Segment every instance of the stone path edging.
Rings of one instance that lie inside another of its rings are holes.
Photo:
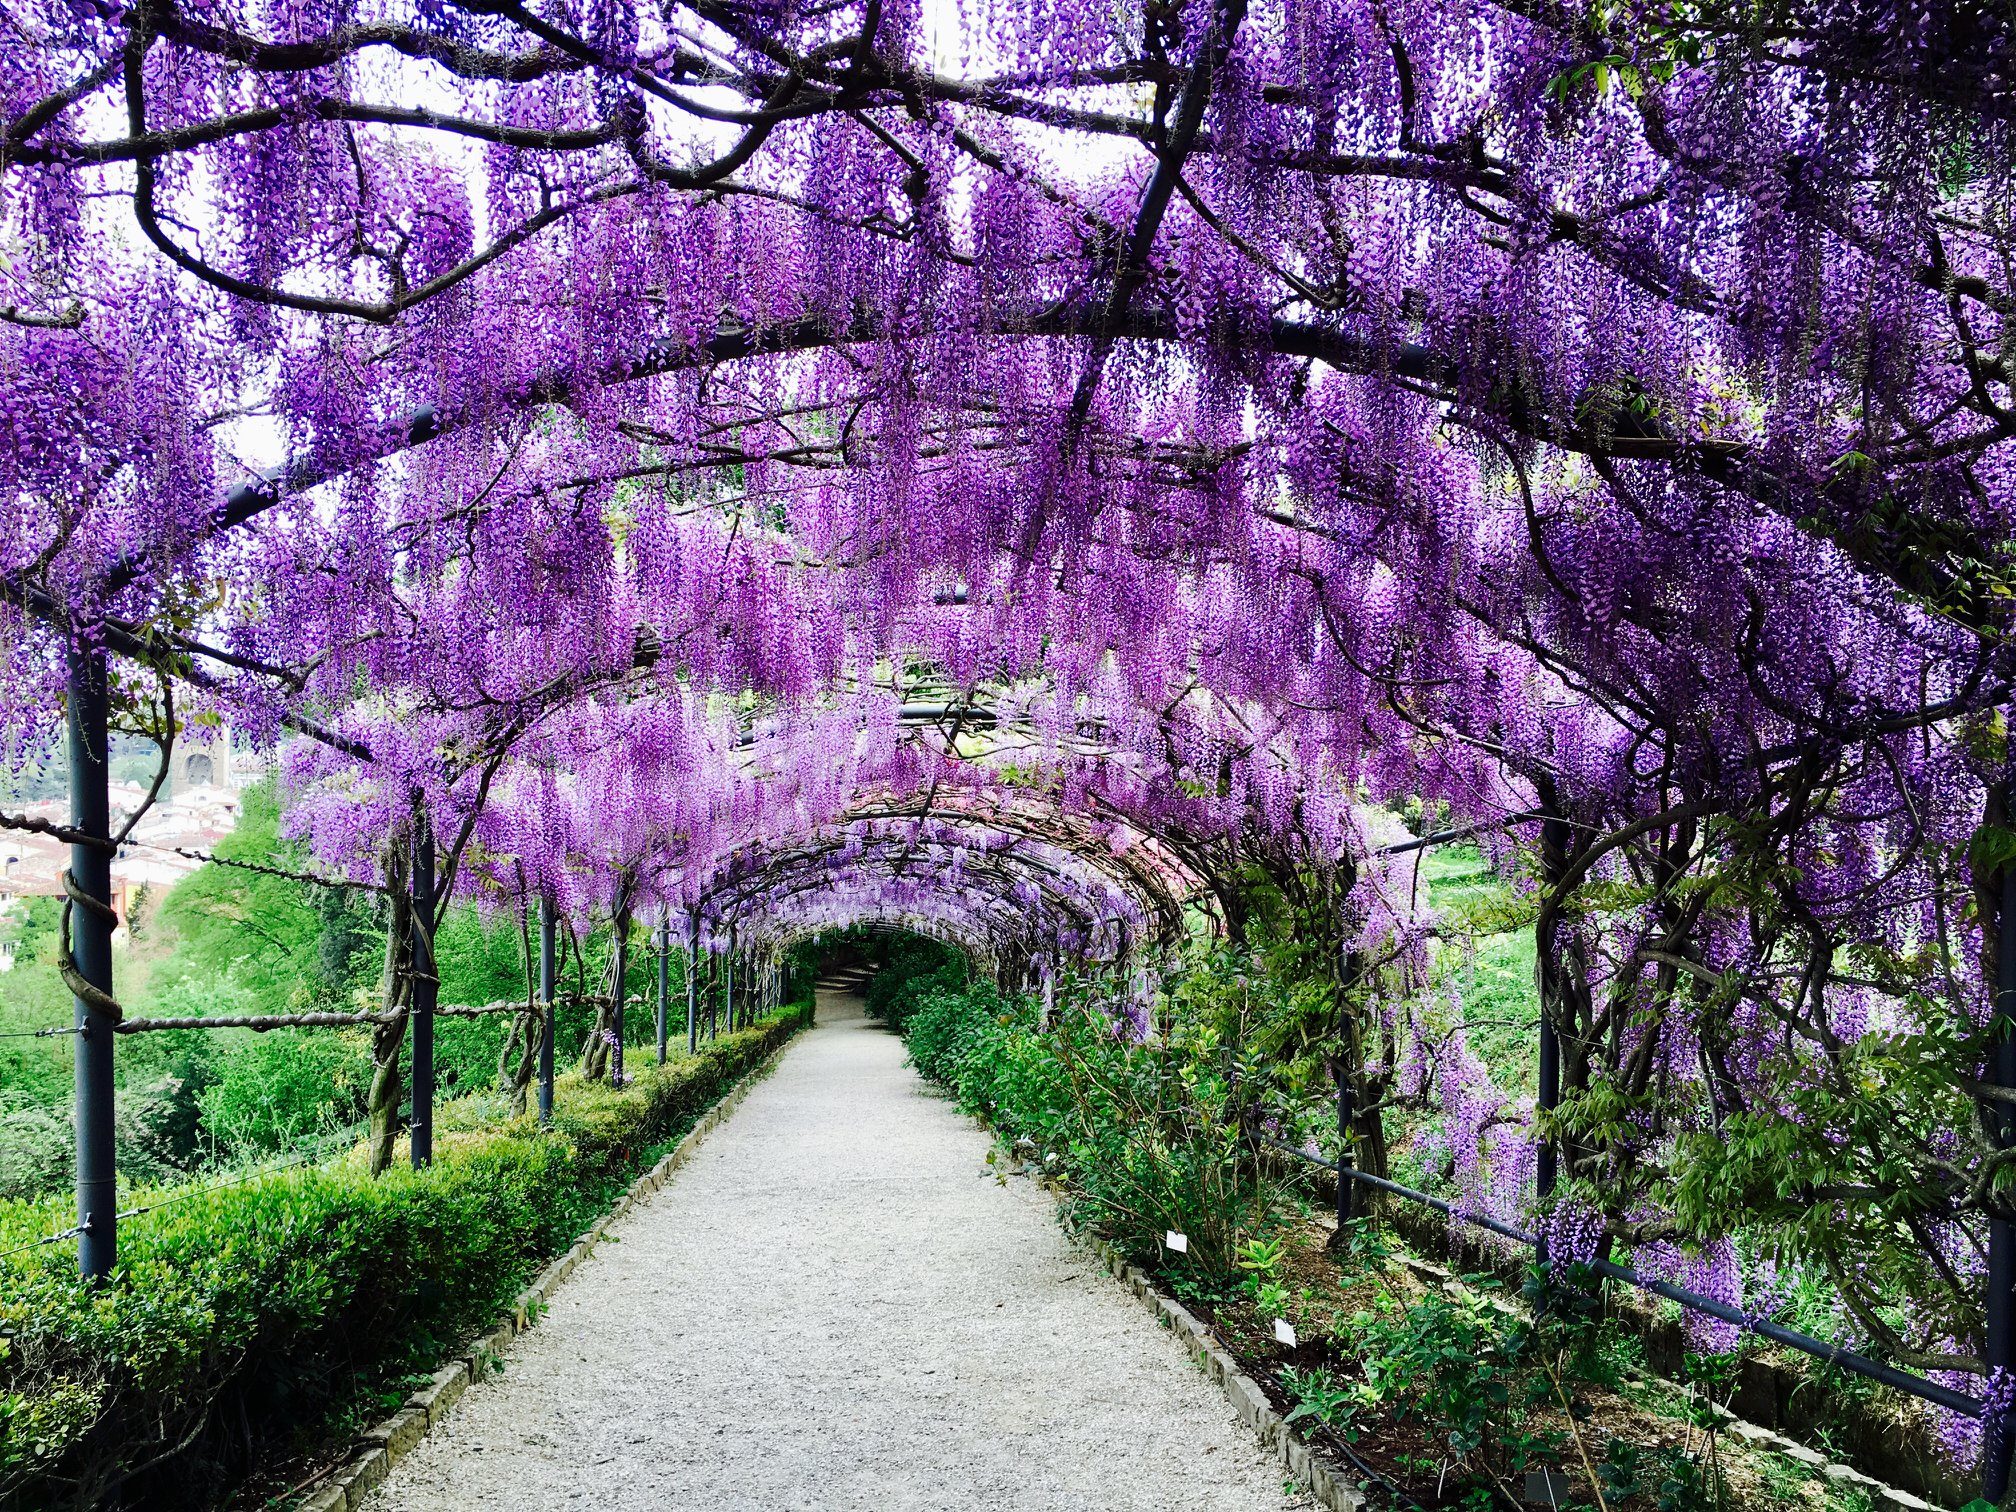
[[[799,1037],[796,1032],[750,1070],[706,1112],[673,1149],[631,1183],[617,1203],[519,1293],[492,1329],[471,1341],[464,1353],[435,1372],[427,1384],[412,1393],[400,1410],[357,1435],[356,1453],[319,1479],[296,1505],[297,1512],[347,1512],[362,1505],[368,1495],[448,1412],[470,1384],[491,1370],[512,1338],[537,1324],[553,1294],[602,1239],[610,1225],[627,1214],[636,1203],[661,1189],[676,1171],[686,1164],[705,1137],[723,1122]]]
[[[1096,1254],[1108,1271],[1149,1308],[1164,1328],[1172,1331],[1265,1447],[1273,1451],[1285,1474],[1306,1488],[1319,1503],[1332,1512],[1362,1512],[1368,1500],[1363,1489],[1277,1412],[1258,1383],[1245,1373],[1208,1327],[1184,1306],[1156,1288],[1147,1274],[1124,1259],[1107,1241],[1095,1235],[1081,1235],[1082,1241]]]

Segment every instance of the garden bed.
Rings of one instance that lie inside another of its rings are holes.
[[[1366,1236],[1344,1260],[1328,1247],[1331,1227],[1309,1218],[1279,1232],[1278,1261],[1216,1289],[1165,1267],[1156,1281],[1204,1321],[1285,1418],[1360,1477],[1375,1505],[1402,1507],[1513,1501],[1549,1505],[1528,1493],[1527,1473],[1546,1474],[1563,1506],[1597,1507],[1592,1471],[1607,1509],[1722,1507],[1789,1512],[1860,1512],[1874,1504],[1899,1505],[1892,1492],[1820,1469],[1822,1456],[1800,1457],[1734,1430],[1732,1417],[1705,1398],[1650,1375],[1638,1339],[1599,1317],[1571,1326],[1552,1342],[1565,1356],[1551,1377],[1530,1346],[1504,1359],[1506,1343],[1532,1331],[1529,1314],[1492,1276],[1453,1278],[1390,1241]],[[1452,1474],[1452,1437],[1471,1442],[1472,1471]],[[1279,1311],[1259,1306],[1255,1294],[1271,1284],[1284,1289]],[[1292,1348],[1276,1340],[1274,1318],[1289,1320],[1298,1336]],[[1360,1320],[1369,1318],[1379,1356],[1368,1363]]]
[[[916,1064],[991,1125],[1016,1161],[1058,1183],[1068,1220],[1106,1239],[1215,1331],[1286,1417],[1328,1441],[1386,1504],[1516,1508],[1554,1503],[1618,1512],[1789,1512],[1793,1508],[1854,1512],[1879,1500],[1896,1509],[1926,1505],[1818,1452],[1738,1422],[1728,1408],[1743,1378],[1739,1355],[1688,1357],[1686,1387],[1667,1383],[1639,1333],[1604,1313],[1591,1294],[1558,1294],[1530,1312],[1518,1290],[1481,1271],[1452,1285],[1388,1228],[1358,1227],[1344,1251],[1332,1250],[1305,1179],[1254,1158],[1227,1052],[1209,1029],[1171,1020],[1161,1041],[1134,1043],[1090,1004],[1050,1015],[982,987],[930,987],[901,1014]],[[1295,1344],[1276,1342],[1275,1319],[1294,1325]],[[1181,1253],[1163,1243],[1168,1230],[1185,1232]]]

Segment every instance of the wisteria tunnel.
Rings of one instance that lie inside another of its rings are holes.
[[[2016,1492],[2016,10],[1990,0],[171,0],[0,0],[0,1509],[654,1507],[1990,1512]]]

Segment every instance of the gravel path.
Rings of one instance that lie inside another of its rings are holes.
[[[1001,1185],[985,1162],[989,1139],[904,1067],[901,1042],[861,1017],[859,998],[823,992],[819,1020],[665,1189],[638,1207],[556,1294],[549,1317],[513,1345],[503,1372],[471,1388],[445,1424],[400,1464],[367,1504],[372,1512],[428,1512],[495,1507],[629,1509],[984,1509],[1242,1512],[1310,1506],[1282,1491],[1281,1473],[1170,1336],[1059,1230],[1051,1198],[1022,1179]]]

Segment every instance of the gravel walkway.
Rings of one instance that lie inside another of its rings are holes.
[[[1027,1181],[998,1182],[985,1162],[989,1139],[904,1067],[901,1042],[861,1017],[859,998],[823,992],[819,1020],[665,1189],[637,1208],[557,1293],[549,1316],[512,1346],[504,1371],[471,1388],[445,1424],[400,1464],[367,1504],[372,1512],[431,1512],[504,1506],[629,1509],[985,1509],[1243,1512],[1311,1505],[1282,1491],[1281,1473],[1170,1336],[1060,1231],[1051,1199]]]

